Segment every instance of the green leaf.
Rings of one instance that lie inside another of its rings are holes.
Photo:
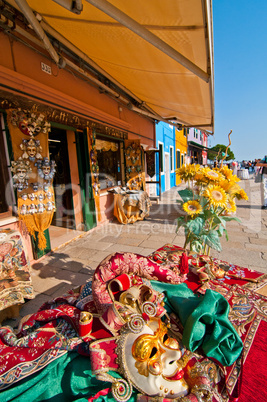
[[[190,250],[195,252],[199,253],[203,252],[203,245],[200,241],[196,240],[197,241],[192,241],[190,245]]]
[[[216,250],[216,251],[220,251],[222,250],[220,241],[219,236],[217,232],[218,231],[212,230],[211,231],[207,233],[209,234],[203,236],[205,243],[210,247]]]
[[[183,201],[181,200],[176,200],[177,203],[182,204],[183,204]]]
[[[194,234],[198,236],[201,232],[205,223],[205,220],[199,217],[196,217],[196,218],[189,221],[188,221],[187,225],[190,231],[194,233]]]
[[[234,220],[240,223],[242,222],[239,218],[235,217],[224,216],[223,219],[226,221],[230,221]]]
[[[204,210],[204,216],[206,220],[210,219],[213,215],[214,217],[214,213],[209,209],[205,209],[207,210]]]
[[[225,229],[221,224],[217,229],[217,230],[219,237],[222,237],[225,230]]]
[[[225,237],[227,241],[229,240],[228,233],[226,229],[226,228],[221,225],[220,225],[218,229],[217,230],[219,237],[220,237],[224,236],[222,235],[225,234]]]
[[[184,189],[179,191],[178,192],[178,193],[181,197],[184,203],[185,202],[186,202],[193,199],[193,194],[192,190],[188,189]]]

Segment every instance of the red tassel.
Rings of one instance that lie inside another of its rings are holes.
[[[188,257],[186,253],[184,252],[183,251],[180,261],[180,267],[179,267],[181,275],[182,274],[187,274],[189,271]]]

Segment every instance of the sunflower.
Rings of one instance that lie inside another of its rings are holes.
[[[239,193],[240,187],[234,180],[229,180],[225,179],[219,182],[220,187],[221,187],[226,191],[224,192],[228,193],[232,198],[238,191]]]
[[[207,184],[208,182],[208,181],[204,175],[203,176],[202,169],[201,169],[195,174],[194,179],[198,184]]]
[[[180,168],[179,168],[177,172],[181,179],[185,181],[186,182],[190,180],[194,179],[195,174],[197,173],[200,168],[200,165],[188,164],[190,165],[184,165]]]
[[[236,182],[240,181],[240,180],[237,176],[233,174],[233,171],[226,166],[223,166],[223,167],[219,169],[220,173],[222,173],[226,179],[232,182]]]
[[[220,170],[212,169],[211,169],[207,167],[202,169],[202,173],[207,180],[211,182],[217,182],[223,179],[224,178],[222,174],[218,171]]]
[[[220,207],[225,208],[227,203],[228,198],[226,193],[224,189],[221,186],[217,185],[211,185],[207,187],[203,194],[206,198],[208,198],[210,204],[216,207]]]
[[[229,197],[228,198],[225,209],[227,213],[232,213],[236,212],[236,205],[234,200]]]
[[[202,208],[199,202],[195,200],[189,200],[189,201],[184,203],[183,206],[184,211],[189,215],[192,216],[196,215],[202,212]]]
[[[239,200],[244,199],[244,200],[248,200],[248,197],[246,193],[243,189],[240,189],[239,191],[235,193],[236,198]]]

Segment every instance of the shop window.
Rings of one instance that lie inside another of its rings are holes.
[[[99,182],[101,190],[117,186],[122,184],[121,163],[120,150],[120,141],[107,140],[104,138],[98,137],[96,140],[97,160],[99,168]]]
[[[181,167],[180,160],[180,150],[176,150],[176,167],[177,169]]]

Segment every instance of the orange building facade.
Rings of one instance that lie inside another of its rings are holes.
[[[15,156],[19,157],[21,151],[20,144],[28,138],[21,131],[19,141],[13,141],[10,114],[14,111],[25,111],[36,116],[42,114],[50,125],[50,130],[47,135],[47,157],[54,160],[57,166],[54,179],[55,209],[51,227],[64,227],[69,230],[87,231],[113,218],[113,193],[108,190],[125,185],[127,180],[125,169],[125,141],[133,140],[143,148],[155,147],[155,128],[154,121],[131,110],[118,99],[112,98],[79,74],[65,68],[59,69],[43,50],[31,44],[29,46],[19,37],[0,32],[0,94],[1,136],[0,142],[2,159],[1,166],[1,194],[0,228],[20,228],[26,242],[30,259],[37,259],[41,255],[31,236],[24,231],[22,222],[19,222],[16,214],[17,196],[12,180],[11,163]],[[48,245],[43,253],[49,252],[49,231],[48,227],[46,234]],[[98,171],[94,170],[96,165],[100,167]]]

